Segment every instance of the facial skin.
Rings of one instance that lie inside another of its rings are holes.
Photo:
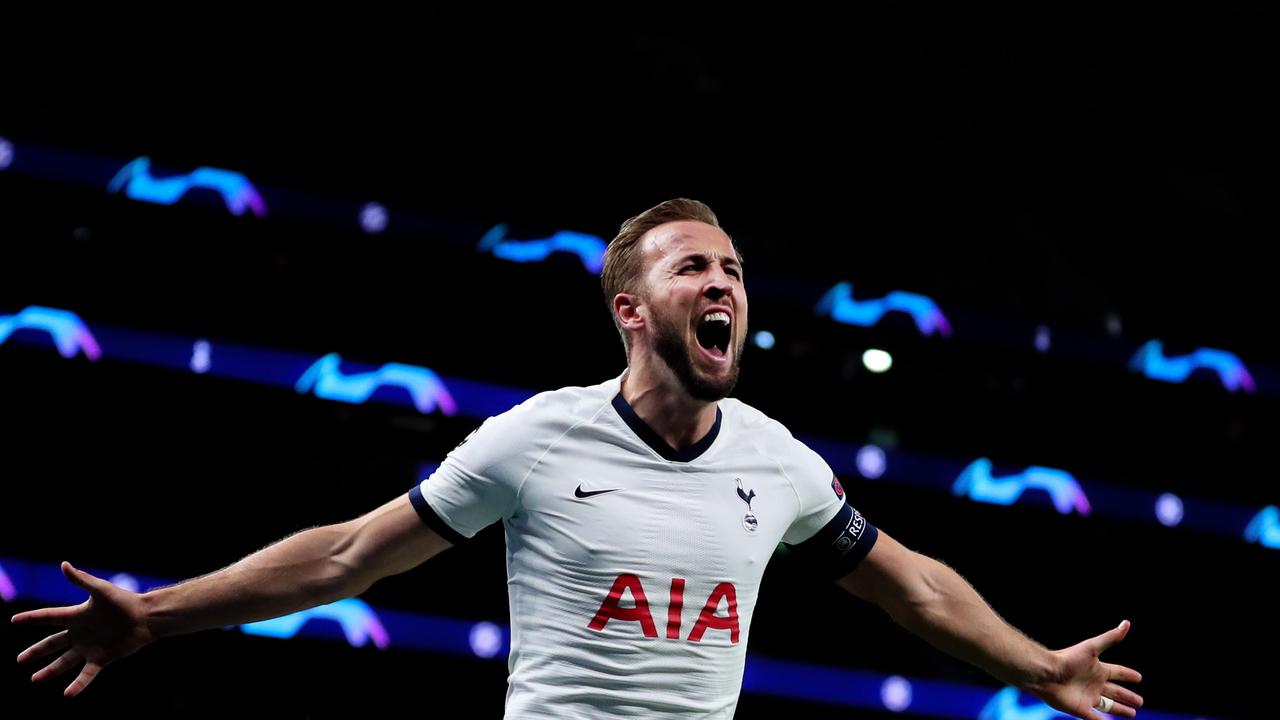
[[[641,240],[645,269],[642,279],[644,284],[637,294],[637,313],[644,322],[635,324],[640,332],[632,336],[633,353],[647,354],[651,365],[663,367],[693,400],[711,403],[727,396],[736,385],[741,357],[747,335],[747,302],[742,271],[730,238],[721,229],[696,221],[679,221],[654,228]],[[697,340],[697,329],[708,311],[726,312],[730,319],[728,348],[723,352],[705,349]]]

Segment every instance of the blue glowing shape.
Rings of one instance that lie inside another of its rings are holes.
[[[978,720],[1049,720],[1060,717],[1073,717],[1056,710],[1041,701],[1034,699],[1030,705],[1022,705],[1022,696],[1016,688],[1007,687],[997,693],[992,698],[983,708],[978,716]]]
[[[338,353],[330,353],[309,367],[295,385],[296,391],[304,394],[314,389],[314,394],[321,398],[357,404],[367,401],[377,389],[387,386],[397,386],[406,389],[412,397],[415,406],[421,413],[430,413],[438,407],[443,414],[453,416],[457,411],[457,405],[440,378],[429,368],[389,362],[376,371],[346,375],[340,370],[341,358]]]
[[[349,598],[274,619],[241,625],[241,630],[249,634],[279,638],[293,638],[306,623],[314,619],[322,619],[338,622],[348,643],[353,647],[362,647],[371,639],[377,648],[386,649],[390,644],[389,636],[373,609],[363,601],[355,598]]]
[[[137,158],[124,166],[109,183],[107,188],[110,193],[117,193],[123,188],[127,197],[136,200],[165,205],[174,205],[192,188],[204,188],[214,190],[220,194],[228,210],[236,216],[242,215],[246,208],[252,209],[255,215],[262,217],[267,214],[267,208],[264,200],[248,179],[240,173],[219,168],[199,167],[187,174],[166,178],[156,178],[151,175],[151,161],[146,156]]]
[[[559,231],[549,238],[526,240],[505,239],[508,226],[500,224],[491,229],[481,240],[477,247],[477,251],[491,253],[497,257],[514,262],[527,263],[544,261],[552,252],[565,252],[577,255],[586,270],[597,275],[602,271],[607,242],[596,236],[565,230]]]
[[[4,570],[3,566],[0,566],[0,599],[6,602],[13,602],[17,597],[17,589]]]
[[[922,335],[939,333],[946,337],[952,334],[950,324],[933,300],[925,296],[902,291],[895,291],[880,299],[858,301],[852,297],[853,285],[848,282],[841,282],[830,289],[819,301],[815,308],[816,315],[828,316],[841,323],[865,327],[877,325],[887,312],[896,311],[910,314]]]
[[[992,462],[982,457],[965,468],[954,483],[952,490],[955,495],[968,497],[979,502],[1008,506],[1016,503],[1025,491],[1033,488],[1048,491],[1056,509],[1062,515],[1070,514],[1073,510],[1082,515],[1089,515],[1091,511],[1090,503],[1075,478],[1069,473],[1057,469],[1033,466],[1016,475],[999,478],[992,477]]]
[[[1272,549],[1280,549],[1280,507],[1274,506],[1268,506],[1257,514],[1247,527],[1243,538],[1248,542],[1255,542]]]
[[[1203,347],[1188,355],[1179,357],[1165,357],[1161,340],[1151,340],[1142,346],[1132,358],[1129,365],[1131,370],[1141,373],[1151,379],[1173,383],[1184,383],[1194,370],[1204,368],[1216,372],[1225,388],[1232,393],[1243,389],[1247,393],[1254,393],[1256,388],[1254,380],[1240,359],[1231,352]]]
[[[31,329],[44,331],[51,336],[60,354],[65,358],[71,359],[81,350],[90,361],[97,361],[101,356],[101,351],[96,340],[90,332],[84,322],[73,312],[36,306],[28,306],[16,315],[10,316],[0,316],[0,345],[2,345],[15,330]]]

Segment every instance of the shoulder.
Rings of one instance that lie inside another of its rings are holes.
[[[570,386],[538,393],[508,410],[486,420],[477,432],[498,433],[508,440],[545,441],[549,442],[576,425],[592,420],[604,407],[608,406],[617,391],[617,380],[613,380],[591,386]]]
[[[833,474],[828,464],[818,453],[793,435],[785,425],[754,407],[734,398],[727,398],[720,403],[725,422],[732,433],[743,442],[747,443],[759,453],[769,458],[792,483],[820,480],[828,484]]]

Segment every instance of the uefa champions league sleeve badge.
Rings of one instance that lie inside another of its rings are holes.
[[[756,494],[754,490],[744,491],[741,479],[736,477],[737,487],[737,494],[741,500],[747,504],[747,511],[743,519],[743,526],[746,531],[752,533],[756,532],[758,528],[758,521],[751,508],[751,503]]]

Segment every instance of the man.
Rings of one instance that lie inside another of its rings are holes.
[[[1142,697],[1116,683],[1140,681],[1137,671],[1099,661],[1100,653],[1126,636],[1129,623],[1064,650],[1050,652],[1002,621],[958,574],[936,561],[906,549],[851,508],[829,466],[776,422],[728,396],[736,382],[747,331],[748,307],[739,253],[707,206],[680,198],[663,203],[626,222],[607,250],[602,283],[629,360],[625,373],[599,385],[543,393],[481,425],[420,487],[359,519],[301,532],[208,576],[143,594],[131,593],[63,564],[66,576],[91,594],[83,605],[22,612],[13,622],[42,622],[66,627],[22,652],[18,661],[62,653],[32,678],[41,682],[85,662],[65,695],[79,694],[104,667],[160,637],[274,617],[361,593],[381,577],[405,571],[501,518],[506,530],[512,633],[507,718],[732,717],[740,689],[749,627],[764,567],[779,540],[832,575],[844,589],[885,609],[895,621],[945,650],[1068,713],[1101,720],[1097,709],[1132,718]]]

